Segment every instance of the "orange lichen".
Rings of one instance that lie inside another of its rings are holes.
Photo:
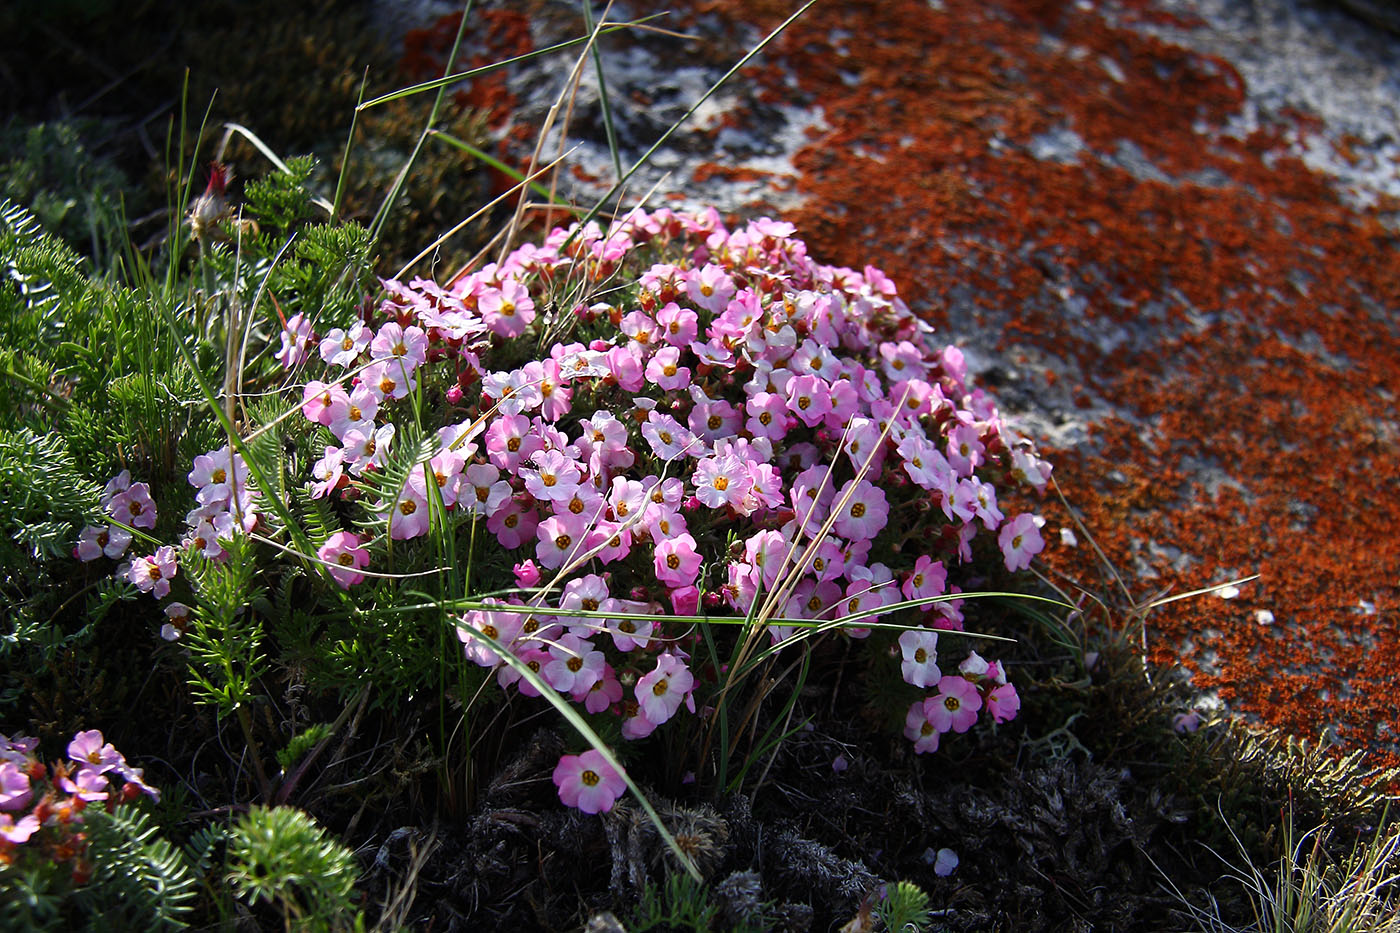
[[[854,242],[897,281],[906,297],[937,325],[1000,327],[1002,348],[1035,347],[1067,363],[1057,391],[1088,407],[1098,398],[1122,414],[1099,421],[1086,448],[1054,452],[1056,476],[1110,558],[1146,591],[1169,586],[1179,591],[1257,571],[1262,578],[1234,602],[1206,598],[1174,602],[1149,618],[1150,656],[1158,664],[1184,663],[1238,710],[1306,736],[1330,723],[1342,741],[1375,749],[1382,764],[1400,762],[1394,712],[1400,699],[1400,479],[1395,390],[1400,392],[1400,272],[1394,231],[1341,201],[1332,184],[1291,154],[1290,143],[1324,128],[1311,115],[1288,113],[1240,140],[1222,131],[1245,99],[1245,86],[1231,65],[1116,25],[1072,2],[1016,0],[888,0],[878,3],[832,1],[815,7],[775,42],[751,77],[764,83],[768,99],[817,101],[828,126],[796,158],[804,206],[787,214],[822,261],[848,261]],[[1085,150],[1061,163],[1033,156],[1036,137],[1063,128],[1074,131]],[[737,0],[697,0],[695,8],[770,28],[779,20]],[[1092,573],[1090,549],[1050,548],[1050,564],[1083,577]],[[1125,22],[1185,24],[1142,0],[1116,7]],[[1095,338],[1112,329],[1128,336],[1113,347]],[[1255,621],[1259,609],[1273,612],[1273,625]]]

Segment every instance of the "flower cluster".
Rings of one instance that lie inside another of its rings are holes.
[[[100,730],[79,731],[67,747],[68,759],[45,766],[36,755],[38,739],[0,735],[0,866],[14,862],[19,847],[39,850],[39,857],[58,863],[71,863],[74,883],[84,883],[91,874],[91,866],[85,857],[87,840],[82,830],[84,808],[100,801],[109,812],[144,795],[159,800],[159,791],[144,782],[142,769],[132,767],[110,743],[106,743]]]
[[[872,266],[860,272],[815,264],[790,225],[764,220],[727,232],[713,212],[688,215],[637,212],[610,229],[570,227],[444,287],[425,280],[385,283],[384,324],[331,332],[319,345],[329,366],[358,370],[351,384],[308,382],[302,412],[338,437],[315,467],[316,495],[330,495],[374,467],[395,433],[374,420],[415,387],[423,366],[435,358],[453,361],[460,391],[480,383],[480,397],[466,420],[443,429],[437,454],[392,498],[377,501],[391,538],[414,538],[429,530],[427,483],[436,483],[444,505],[481,518],[502,547],[521,556],[516,581],[525,588],[547,581],[557,598],[494,600],[463,618],[460,631],[469,659],[496,669],[499,683],[533,696],[537,686],[499,656],[503,646],[553,688],[593,712],[619,715],[627,739],[643,737],[695,702],[696,681],[684,638],[654,622],[657,614],[725,609],[744,615],[765,602],[774,644],[793,636],[799,624],[855,616],[873,623],[884,605],[953,595],[948,567],[971,560],[978,534],[993,536],[1008,571],[1023,569],[1044,546],[1034,514],[1003,515],[997,493],[1017,481],[1043,491],[1050,467],[1007,431],[989,397],[966,386],[966,365],[956,348],[934,349],[890,281]],[[915,705],[929,713],[911,733],[920,751],[933,749],[942,731],[966,731],[984,707],[997,722],[1014,716],[1018,701],[1000,666],[969,657],[958,674],[944,676],[935,659],[936,630],[962,628],[960,602],[947,598],[923,611],[924,628],[903,636],[905,679],[938,693]],[[635,258],[635,284],[603,302],[572,307],[572,331],[538,356],[499,366],[551,302],[555,284],[569,276],[621,274]],[[357,569],[364,558],[329,541],[321,556]],[[863,638],[870,630],[852,624],[846,634]]]
[[[790,224],[764,219],[728,231],[713,210],[690,214],[636,211],[609,227],[573,225],[449,283],[386,281],[377,312],[319,336],[300,314],[287,321],[278,358],[288,369],[307,370],[299,411],[319,434],[308,493],[350,504],[360,530],[331,533],[316,552],[330,580],[346,590],[361,583],[378,547],[427,535],[436,521],[478,520],[515,561],[520,597],[485,600],[458,623],[468,659],[495,670],[499,686],[533,696],[540,680],[594,714],[618,717],[624,738],[641,738],[697,703],[695,692],[718,676],[692,662],[699,612],[759,618],[777,649],[823,622],[858,640],[884,620],[912,627],[900,640],[905,680],[935,693],[910,710],[912,736],[920,751],[933,749],[942,731],[965,731],[983,708],[999,721],[1015,714],[1015,694],[998,664],[945,676],[936,661],[937,631],[962,629],[959,570],[979,552],[1019,571],[1044,547],[1036,515],[1003,513],[1002,498],[1017,484],[1044,491],[1051,468],[1004,425],[991,398],[967,385],[966,363],[956,347],[938,348],[880,270],[831,267],[814,261]],[[222,539],[257,526],[256,499],[241,458],[226,448],[198,457],[189,478],[198,495],[185,545],[218,560]],[[399,432],[394,420],[421,408],[429,393],[453,412],[401,484],[378,483]],[[131,580],[158,596],[167,594],[175,554],[165,547],[131,564]],[[504,662],[504,649],[536,675]]]

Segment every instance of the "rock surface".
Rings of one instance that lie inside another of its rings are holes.
[[[878,4],[834,0],[812,7],[733,83],[714,95],[625,188],[622,204],[702,205],[790,219],[823,262],[877,260],[942,337],[963,347],[982,382],[1059,463],[1056,476],[1069,501],[1137,600],[1259,574],[1234,600],[1205,597],[1173,602],[1148,616],[1147,654],[1161,665],[1186,664],[1197,684],[1251,719],[1377,751],[1381,762],[1400,762],[1395,714],[1400,625],[1400,423],[1395,394],[1400,388],[1400,39],[1334,6],[1294,0],[887,0]],[[604,78],[624,159],[634,159],[796,4],[693,0],[664,24],[699,37],[698,42],[639,32],[605,38]],[[574,150],[561,190],[587,204],[616,177],[602,128],[598,76],[583,68],[568,130]],[[514,108],[502,145],[518,159],[567,81],[564,57],[512,73]],[[1115,587],[1082,540],[1046,553],[1051,569],[1094,588]],[[533,2],[529,16],[536,48],[579,33],[582,19],[565,4]],[[1052,530],[1074,526],[1056,503],[1046,503]],[[644,12],[615,5],[611,18]]]

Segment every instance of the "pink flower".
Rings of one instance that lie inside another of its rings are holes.
[[[108,779],[100,772],[87,768],[80,768],[72,778],[66,775],[60,775],[58,781],[59,788],[88,802],[107,799]]]
[[[170,581],[178,572],[174,550],[171,546],[162,546],[152,555],[135,559],[128,572],[128,579],[142,592],[149,592],[158,599],[163,598],[170,593]]]
[[[644,649],[648,646],[654,625],[650,619],[610,618],[603,620],[617,650],[625,652],[638,648]],[[647,604],[634,601],[609,598],[603,602],[601,607],[603,611],[629,615],[646,613]]]
[[[350,367],[370,343],[371,336],[368,328],[361,321],[356,321],[348,331],[340,328],[333,328],[319,344],[319,352],[322,359],[326,363],[343,367]]]
[[[83,529],[74,552],[75,556],[82,561],[90,561],[105,555],[113,559],[120,557],[126,550],[132,539],[131,533],[115,526],[88,526]]]
[[[686,348],[697,336],[698,317],[694,311],[678,306],[674,301],[664,306],[657,314],[656,321],[660,328],[662,338],[673,347]]]
[[[691,384],[691,369],[680,365],[680,349],[673,346],[667,346],[658,351],[650,360],[645,371],[647,379],[665,391],[684,389]]]
[[[558,515],[552,516],[539,523],[536,529],[537,545],[536,556],[542,566],[549,569],[556,569],[582,551],[587,532],[587,524],[570,515],[566,518]]]
[[[9,813],[0,812],[0,837],[12,844],[18,845],[27,842],[31,836],[39,830],[41,826],[39,819],[33,814],[27,815],[16,821]]]
[[[0,763],[0,811],[23,809],[32,799],[30,778],[16,762],[7,760]]]
[[[390,538],[397,540],[406,540],[421,536],[427,533],[430,523],[430,508],[422,490],[416,488],[411,478],[409,483],[401,490],[394,504],[381,513],[388,523]]]
[[[512,611],[472,610],[457,627],[458,638],[464,643],[465,654],[468,659],[483,667],[493,667],[501,663],[501,657],[488,641],[473,636],[466,629],[472,629],[503,646],[509,645],[520,633],[524,617]],[[487,604],[505,605],[498,600],[490,596],[482,601]]]
[[[1002,525],[998,537],[998,542],[1003,553],[1005,565],[1008,571],[1012,572],[1029,567],[1033,557],[1044,549],[1044,541],[1039,530],[1042,520],[1030,513],[1021,513],[1009,522]]]
[[[114,496],[107,504],[107,512],[120,523],[138,528],[150,529],[154,528],[157,520],[157,510],[146,483],[134,483],[126,490]]]
[[[544,666],[542,673],[548,683],[560,693],[572,694],[576,700],[583,698],[594,684],[602,678],[605,661],[602,652],[595,650],[593,644],[567,632],[548,648],[552,660]]]
[[[535,538],[540,521],[538,513],[533,509],[526,509],[507,497],[495,510],[489,513],[487,521],[487,529],[495,534],[500,545],[505,549],[512,550]],[[536,582],[538,582],[538,570],[536,569]],[[533,566],[532,561],[525,561]]]
[[[717,509],[729,506],[738,506],[749,492],[752,486],[745,463],[736,456],[729,455],[724,457],[712,456],[699,461],[693,475],[697,498],[708,507]]]
[[[335,422],[344,418],[349,411],[350,403],[349,396],[339,384],[327,384],[317,380],[311,380],[306,386],[303,392],[302,412],[309,421],[329,427]]]
[[[523,562],[514,565],[513,572],[518,587],[528,588],[537,586],[542,578],[539,569],[532,560],[527,559]]]
[[[662,540],[656,546],[654,552],[654,567],[657,580],[672,588],[688,586],[694,582],[703,560],[696,548],[696,541],[689,533],[683,533]]]
[[[934,697],[912,703],[907,713],[904,734],[907,738],[915,742],[914,750],[916,754],[932,753],[938,749],[941,734],[932,721],[930,704],[935,702]]]
[[[403,328],[397,322],[391,321],[382,326],[370,345],[371,355],[374,360],[397,360],[402,362],[409,371],[418,368],[426,361],[428,338],[421,328],[414,326]]]
[[[683,702],[688,702],[688,708],[694,710],[694,701],[690,694],[695,679],[682,660],[666,651],[658,657],[655,669],[638,680],[635,689],[635,694],[642,713],[652,723],[659,726],[669,720],[677,711]]]
[[[521,336],[536,316],[535,306],[527,290],[518,282],[512,279],[501,284],[500,288],[484,288],[478,299],[478,308],[484,322],[491,332],[501,337],[512,338]]]
[[[910,600],[921,599],[942,595],[946,587],[947,571],[942,562],[935,561],[926,555],[919,555],[912,572],[901,588],[905,598]]]
[[[374,420],[378,411],[379,399],[368,387],[362,383],[355,386],[351,391],[348,398],[348,406],[343,416],[333,421],[329,426],[333,434],[343,442],[350,431],[355,430],[366,436],[373,434],[375,429]]]
[[[281,345],[275,356],[285,369],[290,370],[304,363],[310,354],[310,346],[314,338],[311,322],[305,319],[304,314],[298,313],[286,321],[286,327],[281,333]]]
[[[313,498],[321,498],[327,496],[338,487],[344,475],[344,449],[327,445],[324,449],[324,456],[313,464],[312,475],[317,482],[313,483],[311,494]]]
[[[369,554],[356,534],[343,531],[337,531],[328,537],[326,541],[317,551],[318,557],[329,566],[328,570],[333,579],[344,589],[361,582],[366,578],[356,571],[369,565]]]
[[[902,633],[899,638],[899,642],[903,658],[901,668],[903,679],[911,685],[922,688],[928,688],[936,685],[942,676],[936,664],[937,635],[934,631],[920,630],[910,630]]]
[[[564,804],[590,814],[608,811],[627,788],[623,778],[603,757],[595,748],[578,755],[566,755],[561,757],[553,773],[553,780],[557,788],[560,799]]]
[[[160,635],[165,641],[176,641],[188,628],[191,616],[191,608],[185,604],[177,601],[172,601],[163,608],[168,620],[161,628]]]
[[[958,424],[950,430],[948,437],[947,456],[949,464],[962,476],[966,477],[972,475],[974,469],[984,461],[985,448],[980,438],[980,432],[973,426],[966,424]]]
[[[416,388],[416,377],[413,369],[404,360],[394,359],[392,360],[378,360],[365,367],[360,376],[361,384],[365,386],[381,401],[389,399],[403,399]]]
[[[986,706],[996,724],[1014,719],[1020,708],[1020,698],[1013,684],[1002,684],[989,692],[986,698]]]
[[[759,392],[750,396],[745,406],[748,416],[745,426],[753,437],[766,437],[775,441],[782,440],[794,420],[788,412],[787,403],[784,397],[771,392]]]
[[[946,675],[938,683],[939,695],[928,700],[933,706],[930,712],[930,719],[939,732],[955,731],[959,733],[966,732],[976,720],[976,713],[982,706],[982,700],[975,686],[963,677],[955,675]]]
[[[557,502],[570,500],[578,486],[583,474],[577,463],[558,450],[548,450],[537,453],[534,458],[535,469],[521,468],[519,474],[524,478],[526,490],[537,500]]]
[[[695,305],[714,314],[718,314],[724,311],[736,292],[735,286],[727,271],[721,266],[711,263],[699,268],[689,270],[685,275],[683,281],[687,295]]]
[[[603,712],[622,699],[625,691],[611,666],[604,663],[603,674],[590,688],[584,700],[585,709],[589,712],[595,714]]]
[[[887,500],[883,491],[865,480],[849,480],[835,496],[835,500],[838,504],[850,494],[834,523],[833,528],[838,535],[851,541],[861,541],[873,539],[885,526],[889,511]]]
[[[503,415],[494,421],[486,431],[485,442],[487,455],[493,464],[500,469],[514,472],[522,461],[528,462],[536,453],[543,449],[543,440],[533,432],[530,419],[522,415]]]
[[[810,428],[821,423],[831,410],[830,387],[822,378],[811,375],[802,375],[794,378],[787,384],[787,409]]]
[[[672,416],[654,410],[649,413],[647,422],[641,426],[641,432],[658,458],[669,461],[687,453],[697,453],[703,451],[703,445],[699,444],[691,431],[682,425]]]
[[[85,769],[100,773],[108,771],[124,762],[124,757],[109,743],[105,743],[101,730],[89,730],[77,733],[67,747],[67,752],[70,759],[79,763]]]

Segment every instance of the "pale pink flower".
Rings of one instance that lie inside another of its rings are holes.
[[[948,462],[960,476],[970,476],[975,468],[984,461],[985,447],[980,438],[980,433],[977,428],[969,424],[959,423],[950,430],[948,435],[947,454]]]
[[[658,655],[656,668],[638,680],[635,689],[635,695],[642,713],[648,720],[656,725],[661,725],[673,717],[681,705],[688,702],[688,708],[694,711],[694,701],[690,693],[694,683],[694,677],[681,659],[668,652]]]
[[[124,758],[111,743],[106,743],[101,730],[89,730],[76,733],[67,748],[68,757],[81,765],[85,769],[100,773],[110,770],[124,762]]]
[[[743,410],[738,408],[723,400],[710,400],[698,387],[692,386],[692,392],[695,403],[689,414],[687,422],[692,432],[703,440],[712,443],[722,438],[728,438],[738,433],[743,423]],[[687,451],[691,456],[701,456],[704,452],[692,448]]]
[[[830,386],[821,377],[810,375],[800,375],[791,380],[787,386],[787,409],[810,428],[821,423],[831,410]]]
[[[329,426],[333,434],[343,442],[347,434],[353,430],[357,430],[363,435],[367,436],[373,433],[375,429],[374,420],[378,412],[379,399],[369,387],[362,383],[356,385],[349,394],[347,406],[342,417],[333,420]]]
[[[285,369],[293,369],[306,361],[310,353],[310,348],[314,338],[311,321],[305,319],[304,314],[298,313],[286,321],[286,327],[281,332],[281,347],[274,356]]]
[[[716,315],[723,312],[736,292],[735,284],[726,270],[721,266],[710,263],[698,268],[692,269],[685,273],[683,281],[687,296],[697,306]]]
[[[885,526],[889,512],[887,500],[883,490],[864,480],[849,480],[835,496],[837,504],[849,496],[832,526],[837,534],[851,541],[872,540]]]
[[[1043,521],[1031,513],[1021,513],[1009,522],[1002,525],[998,537],[998,542],[1003,553],[1006,569],[1012,572],[1029,567],[1033,557],[1043,550],[1044,542],[1039,529]]]
[[[583,701],[586,710],[590,713],[596,714],[605,711],[621,700],[624,695],[624,689],[611,665],[604,663],[602,676],[590,687]]]
[[[349,329],[333,328],[319,344],[319,353],[323,361],[329,364],[344,367],[352,366],[360,355],[369,345],[371,338],[370,330],[360,321],[355,321]]]
[[[605,578],[595,573],[568,580],[559,599],[559,609],[564,610],[580,610],[590,612],[598,612],[610,596]],[[585,638],[604,627],[602,619],[579,616],[573,617],[561,616],[561,620],[565,621],[572,633]]]
[[[409,372],[419,367],[426,361],[428,342],[427,336],[421,328],[414,326],[403,328],[397,322],[391,321],[382,325],[370,345],[372,360],[399,360]]]
[[[107,504],[107,511],[116,521],[132,527],[148,529],[154,528],[157,520],[157,510],[146,483],[135,483],[125,490],[115,495]]]
[[[427,534],[430,524],[430,509],[423,490],[415,488],[416,484],[410,481],[400,492],[392,506],[382,510],[381,515],[388,523],[390,538],[397,540],[407,540]]]
[[[620,651],[626,652],[635,649],[644,649],[649,645],[654,623],[649,619],[613,618],[604,619],[604,626],[610,635],[616,648]],[[606,612],[616,612],[628,615],[637,615],[647,613],[648,604],[635,601],[610,598],[603,601],[601,608]]]
[[[572,695],[575,700],[582,700],[593,685],[602,678],[605,661],[603,653],[595,650],[592,644],[574,634],[566,633],[558,638],[548,649],[552,660],[545,665],[542,673],[547,682],[558,692]]]
[[[932,721],[930,704],[934,703],[936,698],[931,698],[911,704],[906,716],[904,736],[915,743],[914,750],[916,754],[931,753],[937,751],[941,734]]]
[[[485,436],[485,449],[490,460],[497,468],[514,472],[522,461],[527,462],[537,453],[544,449],[544,441],[533,431],[530,419],[522,415],[505,414],[499,417],[488,427]]]
[[[457,635],[464,644],[466,657],[482,667],[494,667],[502,662],[501,656],[488,641],[474,636],[466,630],[471,629],[484,635],[499,645],[508,646],[519,635],[523,620],[522,615],[509,611],[493,611],[488,609],[469,611],[457,627]],[[499,600],[489,597],[482,602],[495,605],[505,605]]]
[[[170,580],[178,573],[174,549],[170,546],[162,546],[152,555],[138,558],[133,561],[128,572],[128,579],[142,592],[149,592],[158,599],[163,598],[170,593]]]
[[[748,417],[745,425],[752,436],[759,437],[766,437],[775,441],[782,440],[794,420],[788,412],[786,399],[778,394],[769,392],[759,392],[750,396],[745,407]]]
[[[311,494],[313,498],[322,498],[336,490],[344,476],[344,449],[332,446],[325,446],[323,456],[313,464],[312,475],[316,481],[312,486]]]
[[[946,587],[947,571],[942,562],[935,561],[926,555],[920,555],[916,560],[912,573],[904,582],[901,589],[906,599],[912,600],[921,599],[942,595]]]
[[[30,778],[16,761],[0,761],[0,811],[15,810],[22,809],[30,803],[32,796]]]
[[[403,359],[376,360],[364,368],[360,376],[361,383],[382,402],[389,399],[403,399],[416,388],[416,376],[414,370]]]
[[[687,367],[680,365],[680,349],[673,346],[667,346],[658,351],[649,361],[645,371],[646,378],[664,391],[685,389],[691,382],[691,370]]]
[[[576,519],[567,512],[568,518],[558,515],[552,516],[539,523],[536,529],[537,544],[536,557],[542,566],[549,569],[556,569],[582,551],[588,528],[586,521]]]
[[[132,539],[131,533],[119,527],[118,526],[88,526],[83,529],[73,554],[82,561],[90,561],[102,556],[116,559],[124,554]]]
[[[369,565],[369,554],[356,534],[343,531],[337,531],[328,537],[325,543],[318,549],[317,554],[322,561],[329,565],[328,570],[333,579],[344,589],[361,582],[365,579],[363,574],[356,572]]]
[[[904,681],[919,688],[930,688],[936,686],[942,676],[936,664],[937,658],[936,653],[937,635],[934,631],[920,630],[910,630],[902,633],[899,638],[902,656],[901,670]]]
[[[538,452],[533,459],[535,469],[521,468],[518,473],[524,478],[526,490],[537,500],[553,502],[568,501],[577,489],[583,474],[578,464],[557,449]]]
[[[0,837],[11,844],[20,845],[28,841],[42,827],[39,819],[32,813],[16,820],[8,813],[0,812]]]
[[[107,799],[108,778],[98,771],[87,768],[80,768],[72,777],[61,773],[58,780],[58,786],[65,792],[89,802]]]
[[[699,461],[692,477],[698,499],[706,506],[717,509],[740,504],[752,487],[745,462],[734,456],[730,455],[725,457],[711,456]]]
[[[594,814],[610,810],[616,801],[626,791],[626,783],[622,777],[596,749],[590,749],[579,755],[566,755],[561,757],[553,773],[553,780],[557,788],[560,799],[566,806],[574,807],[585,813]]]
[[[641,432],[658,458],[669,461],[685,454],[703,450],[703,445],[697,443],[694,434],[670,415],[654,410],[649,413],[647,422],[641,426]]]
[[[526,542],[534,539],[540,521],[538,512],[533,509],[527,509],[507,497],[495,510],[489,513],[487,521],[487,529],[497,536],[497,540],[503,548],[510,550],[517,548]]]

